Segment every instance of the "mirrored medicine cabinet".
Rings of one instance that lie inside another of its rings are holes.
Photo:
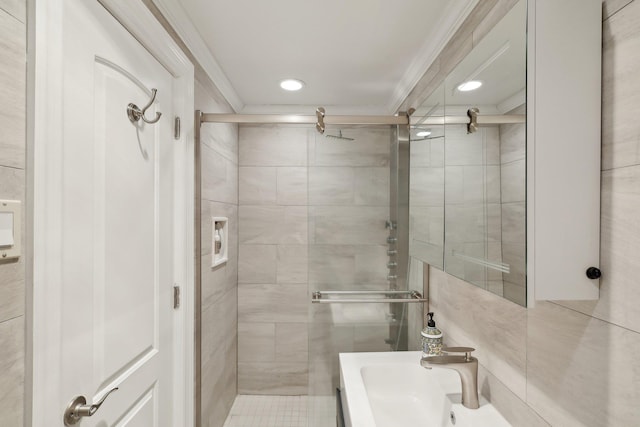
[[[442,83],[412,115],[410,141],[410,255],[452,275],[523,306],[532,306],[535,300],[597,299],[599,295],[599,271],[600,89],[600,4],[597,0],[557,2],[549,0],[520,0],[448,75]]]

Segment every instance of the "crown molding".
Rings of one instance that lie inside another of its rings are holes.
[[[479,0],[452,0],[443,14],[444,18],[440,25],[436,27],[429,38],[425,40],[417,55],[405,72],[399,83],[397,84],[393,94],[387,106],[388,113],[395,113],[435,60],[477,4]]]
[[[173,28],[176,33],[182,40],[194,56],[207,75],[214,83],[217,88],[233,109],[236,112],[242,111],[245,106],[243,102],[215,58],[212,54],[197,30],[192,23],[184,10],[176,0],[151,0]]]

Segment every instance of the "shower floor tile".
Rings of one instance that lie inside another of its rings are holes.
[[[307,406],[307,396],[275,396],[253,395],[238,395],[235,400],[228,417],[223,427],[307,427],[308,423]]]

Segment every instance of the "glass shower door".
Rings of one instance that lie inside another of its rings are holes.
[[[323,136],[315,132],[309,136],[308,157],[308,271],[309,297],[317,302],[309,304],[308,332],[309,346],[309,427],[332,427],[336,425],[336,389],[340,386],[339,352],[373,352],[407,350],[409,346],[407,335],[407,318],[421,322],[422,304],[365,302],[369,300],[392,300],[410,297],[407,291],[408,257],[399,250],[399,246],[409,246],[398,236],[404,227],[408,227],[408,200],[405,218],[389,207],[399,203],[397,189],[405,185],[408,199],[408,164],[405,182],[399,182],[397,173],[399,164],[397,156],[398,137],[395,129],[388,127],[354,127],[338,129],[328,128]],[[387,240],[389,236],[399,238],[397,242]],[[410,315],[410,310],[420,313]],[[391,294],[390,289],[400,293]],[[353,302],[338,302],[346,299]]]

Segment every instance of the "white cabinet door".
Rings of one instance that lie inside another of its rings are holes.
[[[528,0],[527,113],[527,278],[528,306],[532,307],[536,300],[597,300],[599,296],[599,280],[589,278],[586,271],[592,267],[599,267],[600,243],[601,78],[602,18],[602,2],[598,0]]]

